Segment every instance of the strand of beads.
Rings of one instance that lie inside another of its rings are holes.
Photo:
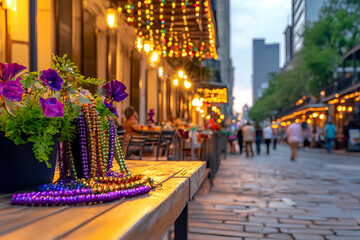
[[[87,140],[90,158],[90,167],[91,165],[90,177],[94,177],[96,176],[97,164],[96,158],[95,141],[95,133],[92,131],[93,129],[90,113],[90,110],[88,105],[83,105],[84,107],[84,113],[87,129]]]
[[[120,171],[125,174],[130,175],[132,175],[131,174],[127,167],[126,163],[124,159],[123,152],[120,144],[119,141],[118,137],[116,135],[115,140],[115,158],[117,162],[120,167]]]
[[[104,168],[102,172],[102,175],[105,176],[106,172],[108,169],[108,151],[109,147],[108,145],[107,136],[106,132],[107,132],[105,125],[107,121],[102,121],[99,117],[99,126],[100,128],[98,140],[99,140],[99,145],[102,158],[103,156],[102,162],[101,164]]]
[[[83,168],[83,177],[86,179],[90,178],[89,177],[88,155],[87,151],[86,140],[86,128],[85,121],[83,113],[82,113],[79,118],[78,123],[78,133],[79,138],[80,150],[81,160]]]
[[[97,194],[93,194],[93,189],[82,189],[78,192],[73,190],[56,191],[54,192],[50,191],[33,193],[24,193],[14,194],[11,200],[13,204],[22,205],[47,205],[45,206],[53,205],[75,205],[90,204],[107,202],[123,198],[128,198],[144,194],[150,192],[150,187],[146,185],[144,186],[140,186],[134,189],[122,190],[114,191],[105,193]]]
[[[110,128],[109,131],[109,153],[108,170],[110,170],[111,169],[113,165],[114,153],[115,142],[116,130],[114,123],[112,118],[108,117],[107,117]]]

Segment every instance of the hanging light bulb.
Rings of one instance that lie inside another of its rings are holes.
[[[178,74],[179,78],[183,78],[184,75],[184,71],[180,70],[179,69]]]
[[[109,28],[113,29],[114,28],[116,27],[116,13],[115,9],[112,8],[108,8],[106,13],[106,17]]]
[[[192,85],[191,82],[190,82],[186,80],[184,82],[184,87],[187,89],[189,89],[191,86]]]
[[[178,86],[179,82],[178,79],[174,79],[173,82],[174,86]]]

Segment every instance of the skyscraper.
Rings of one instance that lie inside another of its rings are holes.
[[[262,96],[264,90],[268,87],[268,83],[270,79],[270,74],[275,73],[279,71],[279,43],[271,44],[265,44],[265,39],[253,39],[253,75],[252,73],[253,79],[253,104],[255,104],[256,100]]]
[[[327,0],[292,0],[292,18],[293,40],[293,48],[294,53],[298,52],[302,48],[303,40],[302,35],[304,31],[306,23],[312,23],[318,20],[319,18],[320,9]]]

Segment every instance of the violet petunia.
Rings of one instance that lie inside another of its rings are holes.
[[[119,117],[117,110],[114,106],[113,108],[113,103],[112,101],[108,102],[105,98],[104,102],[105,106],[117,117]]]
[[[4,83],[5,82],[12,79],[13,78],[20,72],[25,69],[26,69],[26,67],[22,65],[20,65],[16,63],[10,63],[6,64],[0,63],[0,81],[1,79]]]
[[[39,102],[43,110],[45,118],[46,117],[64,117],[64,110],[63,105],[60,101],[59,103],[56,98],[51,98],[45,99],[40,97]]]
[[[121,82],[114,79],[114,80],[104,85],[105,90],[106,90],[107,95],[106,97],[111,100],[109,101],[114,101],[119,102],[123,100],[127,97],[128,97],[128,93],[126,93],[126,86]]]
[[[6,84],[0,83],[0,95],[1,95],[14,102],[18,102],[21,101],[22,97],[22,96],[24,93],[24,88],[23,90],[22,85],[20,82],[21,77],[19,77],[15,80],[10,80],[5,83]]]
[[[59,74],[56,70],[50,69],[46,70],[44,70],[40,78],[42,82],[43,82],[51,89],[56,91],[60,91],[62,87],[63,81],[63,80],[59,75]]]

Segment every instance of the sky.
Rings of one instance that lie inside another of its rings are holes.
[[[244,104],[252,105],[252,85],[251,81],[252,69],[252,40],[255,38],[265,38],[265,43],[280,43],[280,67],[283,66],[284,58],[284,37],[283,33],[290,19],[291,13],[291,0],[230,0],[231,48],[231,56],[233,61],[233,65],[235,69],[234,76],[234,81],[233,96],[235,97],[233,106],[234,112],[241,112]]]

